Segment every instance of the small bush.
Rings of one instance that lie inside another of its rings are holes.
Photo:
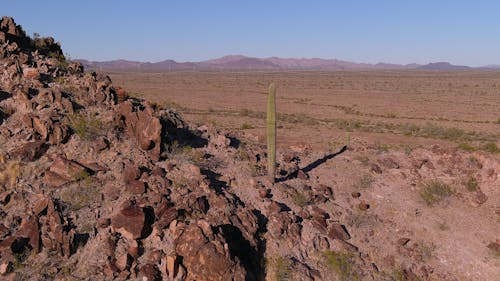
[[[374,177],[368,174],[364,174],[366,175],[363,175],[359,178],[357,183],[357,187],[361,189],[365,189],[371,187],[374,181]]]
[[[292,265],[290,260],[286,259],[282,257],[277,257],[279,258],[273,259],[271,260],[270,264],[270,268],[271,274],[270,279],[274,281],[284,281],[291,280]]]
[[[97,198],[98,193],[95,188],[89,186],[85,186],[75,185],[70,187],[69,187],[61,192],[60,197],[61,200],[69,204],[69,208],[74,211],[76,211],[88,206]]]
[[[421,279],[411,272],[404,269],[395,269],[392,274],[392,280],[397,281],[420,281]]]
[[[471,192],[476,191],[478,188],[478,183],[476,179],[476,178],[471,176],[467,181],[465,184],[466,189]]]
[[[14,186],[17,181],[17,180],[21,173],[21,170],[20,161],[16,160],[8,160],[2,155],[0,155],[0,183],[1,185],[10,184],[10,186]]]
[[[488,142],[482,146],[482,150],[486,151],[487,152],[495,154],[500,153],[500,149],[498,147],[495,142]]]
[[[458,146],[458,148],[462,150],[471,152],[476,150],[477,149],[473,146],[467,143],[460,143]]]
[[[353,267],[353,260],[354,256],[349,253],[338,252],[332,251],[325,251],[324,254],[326,261],[327,265],[334,271],[338,274],[341,280],[358,280],[358,277]]]
[[[445,183],[438,180],[434,180],[425,184],[423,188],[421,189],[420,194],[421,197],[425,202],[428,206],[432,206],[446,198],[450,196],[454,193],[452,189]]]
[[[248,129],[254,129],[254,126],[250,124],[246,123],[243,123],[241,127],[241,129],[245,130]]]
[[[296,205],[301,206],[299,207],[304,207],[311,204],[311,202],[309,198],[303,193],[299,191],[295,190],[293,190],[289,192],[290,196]]]
[[[68,116],[68,125],[73,131],[77,135],[84,140],[90,141],[94,139],[102,133],[103,123],[95,117],[87,116],[79,114],[73,114]]]

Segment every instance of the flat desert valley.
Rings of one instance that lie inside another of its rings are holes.
[[[302,142],[322,149],[345,139],[347,132],[353,142],[359,141],[384,146],[404,146],[427,145],[438,143],[470,149],[481,148],[486,144],[497,141],[500,137],[500,72],[490,71],[458,71],[454,72],[432,71],[421,72],[413,71],[283,72],[208,72],[108,73],[114,82],[124,87],[129,93],[166,106],[174,106],[185,118],[200,123],[211,123],[227,130],[238,131],[264,138],[267,86],[272,82],[277,83],[278,145],[284,146]]]

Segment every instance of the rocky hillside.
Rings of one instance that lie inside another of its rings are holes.
[[[97,73],[84,71],[80,63],[66,61],[58,44],[51,38],[29,38],[11,18],[3,17],[0,26],[0,280],[370,280],[493,280],[498,268],[499,243],[498,206],[500,179],[498,157],[477,152],[473,154],[438,147],[417,149],[412,151],[381,151],[379,147],[364,146],[344,148],[336,152],[313,152],[305,146],[295,146],[280,154],[278,183],[273,184],[265,178],[265,152],[261,144],[222,132],[208,125],[196,126],[184,122],[177,112],[131,97],[107,77]]]

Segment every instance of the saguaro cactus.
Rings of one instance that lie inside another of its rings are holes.
[[[276,88],[274,83],[271,83],[269,87],[269,91],[267,103],[267,154],[268,162],[267,166],[268,170],[268,176],[274,184],[275,178],[276,156],[276,101],[275,103]]]

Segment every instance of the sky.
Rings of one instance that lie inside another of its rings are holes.
[[[380,62],[406,64],[445,61],[460,65],[479,66],[500,63],[500,1],[482,0],[343,0],[246,0],[162,0],[137,1],[121,0],[96,0],[74,1],[65,0],[39,1],[24,0],[3,2],[0,9],[3,15],[11,16],[31,35],[36,32],[43,36],[51,36],[61,43],[63,50],[73,58],[99,61],[121,59],[156,62],[168,59],[179,61],[197,61],[238,54],[256,57],[333,58],[355,62],[374,63]]]

